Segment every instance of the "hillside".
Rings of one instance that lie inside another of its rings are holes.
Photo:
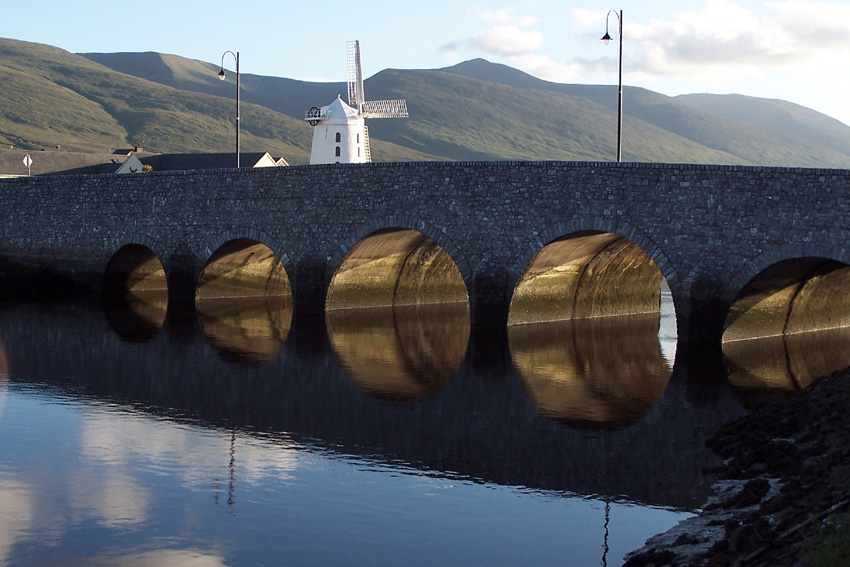
[[[804,107],[783,100],[757,98],[737,95],[691,94],[678,96],[674,99],[687,105],[727,119],[792,136],[796,136],[816,141],[841,153],[850,155],[850,129],[842,122]]]
[[[232,99],[184,91],[114,71],[87,58],[45,45],[0,39],[0,81],[4,86],[4,96],[0,108],[0,144],[35,149],[60,145],[69,150],[107,152],[115,148],[139,145],[152,152],[206,152],[231,150],[235,137],[235,109]],[[295,162],[309,160],[310,128],[303,122],[258,105],[244,104],[242,108],[242,149],[246,151],[267,151]]]
[[[0,75],[5,95],[0,103],[0,144],[35,149],[59,145],[72,150],[102,152],[138,144],[153,152],[231,152],[235,138],[233,81],[218,81],[218,65],[157,53],[72,54],[50,46],[0,39]],[[616,137],[616,87],[560,84],[544,81],[512,68],[478,59],[438,70],[385,70],[366,80],[367,99],[407,98],[410,119],[368,120],[374,161],[445,160],[613,160]],[[791,103],[735,96],[693,95],[672,98],[637,87],[624,88],[623,158],[628,161],[712,163],[850,168],[850,128],[830,118]],[[294,163],[307,163],[312,132],[302,115],[312,106],[320,106],[347,92],[345,83],[316,83],[242,73],[242,150],[265,151]]]

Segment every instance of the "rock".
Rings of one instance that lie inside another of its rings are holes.
[[[668,531],[650,538],[643,547],[627,555],[625,566],[664,565],[689,567],[745,564],[749,566],[794,565],[811,548],[820,522],[850,508],[850,375],[849,369],[818,380],[808,388],[783,399],[757,408],[741,418],[721,427],[706,444],[725,460],[718,473],[720,480],[713,487],[715,494],[704,506],[701,513],[680,523]]]

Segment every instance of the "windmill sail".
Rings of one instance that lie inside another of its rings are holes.
[[[407,109],[406,100],[394,100],[366,101],[362,70],[360,45],[359,40],[348,41],[347,48],[348,88],[349,106],[357,109],[362,118],[403,118],[409,116]]]
[[[361,106],[364,101],[364,89],[359,40],[347,42],[347,59],[348,81],[348,105],[361,111]]]
[[[406,100],[388,100],[363,102],[361,109],[361,116],[365,118],[400,118],[409,116],[407,109]]]

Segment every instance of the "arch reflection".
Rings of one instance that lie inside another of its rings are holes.
[[[270,360],[278,354],[289,333],[293,311],[292,294],[288,276],[278,257],[268,246],[250,239],[236,239],[223,244],[210,258],[200,275],[196,292],[196,309],[201,330],[225,358],[241,362],[259,363]]]
[[[663,354],[659,340],[659,315],[635,315],[630,317],[600,318],[509,326],[508,333],[510,350],[514,365],[530,397],[543,415],[575,427],[599,429],[623,428],[641,419],[663,395],[671,376],[671,369]]]
[[[780,262],[766,269],[744,287],[729,311],[723,336],[722,347],[730,382],[743,391],[753,394],[759,391],[787,392],[806,387],[818,378],[850,366],[850,295],[846,291],[850,283],[850,266],[824,258],[800,258]]]
[[[734,387],[754,394],[760,391],[789,392],[807,387],[817,379],[843,369],[850,367],[850,328],[840,328],[826,331],[760,338],[756,340],[723,343],[723,352],[730,382]]]
[[[328,335],[333,349],[355,383],[364,390],[380,397],[395,400],[411,400],[420,398],[438,390],[450,381],[457,371],[464,358],[470,334],[470,320],[468,304],[455,304],[439,305],[399,306],[393,308],[385,308],[327,311],[326,318]]]
[[[128,244],[119,249],[107,265],[103,285],[103,298],[106,317],[111,326],[122,339],[137,342],[144,342],[154,337],[163,328],[168,306],[168,286],[165,272],[161,262],[154,252],[146,246],[135,244]]]
[[[270,297],[264,298],[224,299],[198,302],[197,311],[200,328],[214,347],[219,350],[224,358],[238,362],[259,363],[269,361],[276,357],[286,340],[290,330],[292,315],[292,300],[287,297]]]

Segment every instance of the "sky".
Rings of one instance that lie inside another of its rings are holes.
[[[623,0],[610,5],[593,1],[511,0],[433,0],[417,2],[379,0],[308,2],[258,0],[242,3],[213,0],[150,0],[139,4],[106,0],[45,0],[29,4],[0,0],[4,15],[0,23],[0,37],[43,43],[75,52],[159,52],[187,57],[234,68],[234,58],[225,51],[240,52],[240,72],[315,81],[346,81],[346,41],[360,39],[364,74],[367,78],[385,69],[436,69],[479,57],[508,65],[546,80],[564,83],[617,84],[619,12],[623,14],[623,82],[672,96],[690,93],[738,94],[787,100],[816,110],[850,125],[848,95],[850,62],[850,0],[839,2],[732,0]],[[607,47],[600,40],[607,28],[613,40]],[[628,99],[624,99],[624,112],[628,114]]]

